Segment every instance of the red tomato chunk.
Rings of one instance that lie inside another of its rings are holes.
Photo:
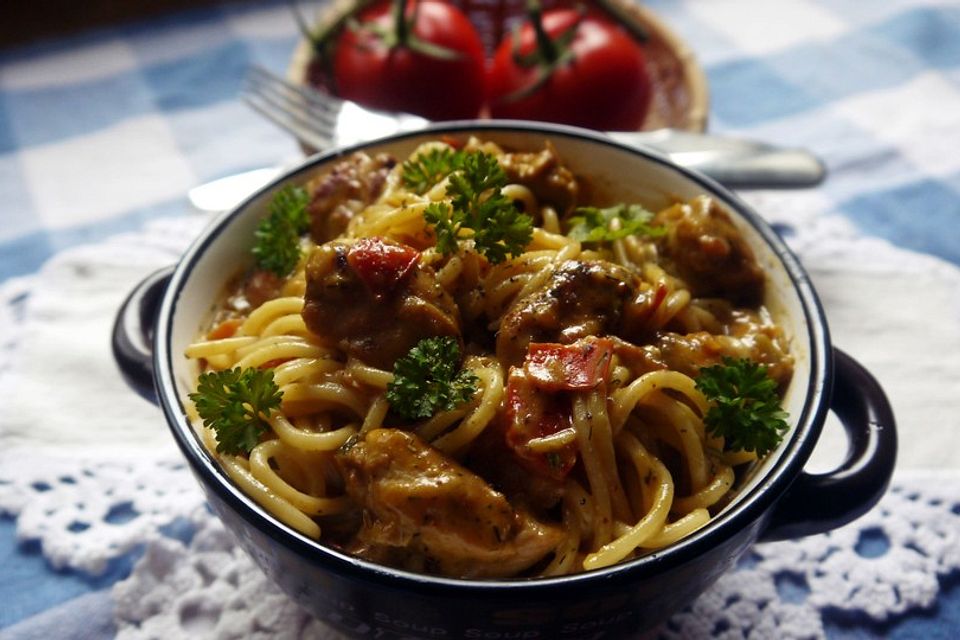
[[[540,388],[547,391],[574,390],[588,390],[594,388],[607,378],[614,349],[613,343],[610,339],[588,338],[569,345],[550,343],[530,343],[524,367],[527,376]]]
[[[406,245],[395,243],[389,243],[382,238],[362,238],[351,246],[347,255],[347,260],[350,266],[371,292],[377,295],[389,293],[401,282],[419,260],[420,256],[418,251]]]

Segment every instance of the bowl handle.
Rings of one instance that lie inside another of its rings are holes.
[[[760,537],[761,541],[782,540],[825,532],[841,526],[861,516],[876,504],[887,488],[895,464],[897,444],[895,421],[889,401],[877,381],[861,364],[839,349],[834,349],[834,380],[830,407],[840,420],[849,440],[849,452],[846,460],[839,468],[824,474],[801,473],[776,507],[765,531]]]
[[[153,337],[159,305],[175,268],[172,264],[149,275],[134,288],[118,310],[112,333],[112,348],[114,357],[125,380],[136,392],[152,403],[157,404],[157,397],[154,383],[153,358]]]

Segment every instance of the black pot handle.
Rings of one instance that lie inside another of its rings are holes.
[[[169,266],[155,272],[148,276],[135,287],[118,310],[112,333],[112,348],[115,359],[126,382],[143,397],[153,403],[157,404],[153,367],[153,335],[160,303],[174,270],[175,266]]]
[[[774,509],[766,530],[760,537],[761,541],[783,540],[826,532],[848,523],[862,515],[876,504],[887,488],[896,460],[897,438],[894,417],[888,399],[877,381],[861,364],[839,349],[834,349],[834,381],[830,407],[843,425],[850,443],[849,453],[845,462],[836,470],[822,474],[801,473]]]

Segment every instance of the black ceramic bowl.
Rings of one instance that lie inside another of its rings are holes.
[[[756,541],[787,538],[826,531],[856,518],[872,506],[885,491],[895,460],[896,434],[889,403],[874,379],[857,363],[831,346],[825,317],[807,275],[776,233],[756,214],[724,188],[653,153],[619,145],[600,135],[568,127],[499,122],[450,124],[315,156],[210,225],[175,267],[150,277],[136,289],[118,315],[113,346],[122,370],[135,388],[161,405],[173,435],[203,487],[212,507],[258,564],[286,593],[317,617],[353,636],[376,638],[568,638],[627,637],[651,628],[700,595]],[[793,426],[782,443],[739,488],[736,499],[700,531],[666,549],[609,568],[560,578],[489,581],[471,581],[424,576],[371,564],[326,547],[280,523],[235,486],[202,445],[182,406],[198,374],[182,352],[194,340],[227,278],[246,265],[255,227],[273,191],[285,183],[303,183],[357,148],[404,157],[421,142],[444,134],[463,138],[472,133],[513,148],[539,149],[549,137],[569,167],[618,200],[640,201],[655,209],[674,199],[709,193],[727,208],[769,275],[766,304],[788,335],[797,364],[785,401]],[[816,476],[803,471],[830,409],[840,418],[851,445],[845,462],[833,472]]]

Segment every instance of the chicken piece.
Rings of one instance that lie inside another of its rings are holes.
[[[249,277],[244,283],[242,292],[251,309],[255,309],[267,301],[271,300],[279,296],[284,282],[283,278],[267,270],[259,269],[252,272]]]
[[[317,247],[309,258],[306,269],[307,284],[302,315],[307,326],[317,336],[336,344],[348,354],[368,364],[390,370],[397,359],[405,354],[422,339],[437,336],[453,336],[460,340],[460,324],[459,311],[449,294],[440,286],[432,269],[418,263],[419,252],[395,242],[378,239],[374,242],[354,242],[334,241]]]
[[[501,420],[485,429],[471,446],[465,462],[468,466],[490,482],[495,489],[505,494],[513,505],[521,505],[535,513],[543,513],[555,507],[563,498],[564,480],[540,473],[522,464],[508,464],[504,462],[515,456],[514,450],[507,444],[506,433],[508,420]]]
[[[308,206],[308,212],[311,222],[311,236],[318,244],[338,237],[345,232],[351,219],[380,196],[383,190],[387,175],[396,163],[395,159],[386,154],[378,154],[374,158],[360,151],[336,164],[331,171],[312,184],[311,200]]]
[[[763,298],[764,277],[752,250],[727,215],[715,201],[703,195],[686,204],[679,204],[659,212],[652,223],[667,227],[667,234],[658,241],[657,245],[667,269],[685,280],[695,297],[722,297],[742,305],[755,306],[761,303]]]
[[[724,356],[736,359],[746,358],[766,366],[768,374],[776,381],[781,389],[785,388],[793,373],[793,360],[786,349],[782,339],[773,326],[749,323],[745,326],[733,326],[733,331],[740,331],[740,335],[715,335],[704,331],[684,335],[673,333],[663,333],[652,349],[657,355],[653,357],[663,363],[663,367],[681,372],[692,377],[698,375],[700,368],[721,364]]]
[[[587,261],[569,260],[560,265],[540,289],[525,297],[514,302],[503,318],[497,338],[496,354],[504,366],[519,365],[525,358],[529,342],[556,342],[568,344],[586,336],[614,334],[620,330],[626,305],[648,297],[640,295],[642,284],[638,276],[625,268],[603,261]],[[638,317],[643,314],[630,312],[629,317]]]
[[[510,181],[527,186],[541,201],[554,205],[561,214],[571,210],[578,200],[579,192],[579,185],[573,173],[561,164],[555,148],[548,142],[546,148],[539,152],[525,152],[505,153],[499,157],[499,161]]]
[[[375,429],[339,452],[335,458],[344,478],[346,491],[364,510],[364,523],[356,536],[352,550],[368,558],[391,557],[383,548],[406,548],[409,559],[422,561],[425,570],[462,578],[511,577],[540,561],[562,541],[564,534],[558,528],[541,523],[522,511],[515,510],[504,495],[494,490],[480,477],[445,456],[411,433],[395,429]]]
[[[751,310],[734,310],[732,314],[732,319],[729,324],[729,334],[749,350],[749,358],[766,366],[771,377],[778,382],[780,389],[784,391],[793,374],[794,360],[790,353],[787,339],[784,335],[782,328],[771,320],[764,309],[759,312]]]

